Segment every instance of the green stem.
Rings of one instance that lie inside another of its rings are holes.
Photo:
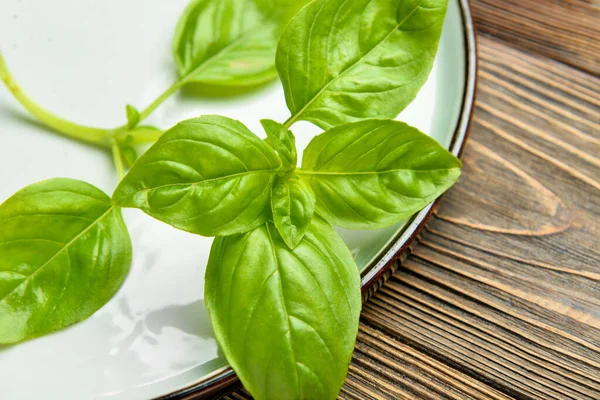
[[[126,124],[114,129],[106,129],[96,128],[80,125],[63,119],[51,113],[38,105],[24,94],[10,73],[0,51],[0,77],[17,100],[33,115],[41,122],[59,133],[85,142],[110,148],[114,145],[113,140],[126,136],[129,129]],[[138,125],[133,136],[133,144],[143,144],[156,142],[163,132],[155,129],[140,127],[139,123],[151,115],[153,111],[183,86],[206,65],[202,64],[194,70],[177,80],[140,113]]]
[[[144,110],[140,112],[140,122],[146,118],[161,104],[178,90],[185,84],[185,77],[177,80],[167,89],[155,100],[148,106]]]
[[[200,64],[197,68],[183,76],[178,79],[168,88],[155,100],[148,106],[140,112],[139,121],[140,122],[147,118],[152,112],[166,100],[184,86],[190,80],[192,76],[196,76],[205,66],[205,64]],[[140,133],[136,132],[136,137]],[[148,143],[146,142],[139,142],[142,143]]]
[[[291,126],[295,123],[297,118],[299,114],[294,114],[296,115],[293,115],[284,122],[283,125],[286,129],[290,129]]]
[[[53,114],[37,104],[26,95],[19,86],[7,68],[5,60],[0,52],[0,78],[5,84],[8,89],[21,104],[26,109],[41,122],[55,131],[69,137],[85,142],[109,148],[113,146],[113,139],[126,132],[128,128],[126,124],[115,129],[105,129],[86,126],[74,123],[61,118]],[[183,77],[175,82],[147,107],[140,114],[140,122],[146,118],[161,104],[185,84],[187,77]],[[162,133],[161,131],[151,128],[137,127],[134,136],[133,144],[141,144],[152,143],[158,140]]]
[[[114,165],[118,175],[120,181],[121,180],[122,180],[125,174],[124,171],[124,167],[121,152],[120,147],[116,140],[113,140],[111,147],[113,158]]]
[[[0,78],[12,94],[22,105],[26,109],[41,122],[54,130],[74,139],[105,147],[110,147],[113,134],[111,130],[102,129],[79,125],[63,119],[55,115],[38,105],[28,97],[25,94],[18,85],[10,73],[0,52]]]
[[[169,87],[153,101],[153,102],[140,112],[138,125],[153,113],[161,104],[175,93],[188,82],[188,79],[199,71],[203,65],[200,66],[200,67],[188,74],[179,78]],[[160,135],[156,136],[156,132],[150,129],[144,130],[137,129],[135,134],[134,143],[139,144],[154,142],[160,137]],[[126,124],[117,129],[124,130],[127,128],[127,124]]]

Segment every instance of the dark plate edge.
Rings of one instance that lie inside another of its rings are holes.
[[[440,199],[437,200],[414,216],[408,226],[394,238],[391,245],[387,248],[379,261],[369,266],[361,278],[363,303],[369,299],[387,280],[394,273],[420,240],[419,234],[439,204]],[[465,34],[464,39],[465,43],[467,63],[462,110],[449,150],[456,156],[461,157],[468,136],[475,104],[475,96],[477,84],[477,47],[475,31],[469,0],[459,0]],[[230,367],[221,372],[201,382],[175,392],[155,398],[154,400],[197,400],[213,398],[227,394],[239,388],[241,384],[235,373]]]

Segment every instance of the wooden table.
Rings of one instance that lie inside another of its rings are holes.
[[[421,236],[419,244],[382,289],[364,306],[359,336],[348,379],[339,396],[344,399],[594,399],[600,398],[600,0],[471,0],[479,37],[479,81],[477,105],[464,157],[464,173],[458,185],[446,195]],[[225,397],[230,400],[251,398],[242,390]]]

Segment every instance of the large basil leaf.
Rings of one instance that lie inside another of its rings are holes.
[[[322,219],[315,217],[306,235],[293,251],[287,247],[271,223],[244,234],[218,238],[214,241],[207,268],[205,286],[205,300],[217,339],[225,355],[244,385],[257,400],[272,399],[334,399],[343,384],[355,342],[361,305],[360,282],[358,270],[349,251],[337,233]]]
[[[28,339],[57,330],[87,318],[107,302],[121,286],[128,272],[131,262],[132,252],[130,239],[119,209],[113,206],[109,197],[98,189],[84,182],[67,179],[53,179],[28,186],[15,194],[0,206],[0,343],[10,343]]]
[[[277,179],[272,189],[271,201],[274,224],[285,242],[291,249],[295,248],[303,237],[308,229],[315,210],[315,197],[310,187],[298,179],[294,176],[286,176]]]
[[[113,198],[118,206],[139,208],[148,214],[179,229],[206,236],[226,235],[248,231],[264,223],[270,215],[269,204],[271,185],[281,163],[273,150],[238,121],[219,116],[203,116],[180,123],[168,131],[136,162],[115,191]]]
[[[365,118],[394,118],[413,100],[430,73],[439,42],[448,0],[317,0],[299,12],[286,27],[282,35],[277,52],[276,64],[284,87],[287,104],[292,113],[288,126],[296,120],[308,120],[324,129]]]
[[[276,150],[282,162],[282,168],[286,171],[290,171],[296,168],[297,164],[297,152],[295,144],[295,138],[291,131],[281,124],[272,120],[265,119],[260,121],[267,134],[266,142],[275,150]]]
[[[307,0],[196,0],[191,2],[182,15],[178,23],[173,43],[174,55],[180,76],[188,82],[198,82],[221,85],[235,85],[240,86],[260,84],[276,77],[275,56],[278,38],[283,27],[287,22]]]
[[[389,120],[367,120],[337,127],[314,138],[306,148],[303,156],[302,169],[296,173],[312,187],[317,199],[317,212],[332,224],[354,229],[373,229],[388,226],[405,218],[420,210],[453,185],[460,175],[461,162],[431,138],[405,123]]]

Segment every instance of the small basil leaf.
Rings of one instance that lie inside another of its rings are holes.
[[[271,203],[274,223],[278,231],[289,248],[294,249],[303,237],[308,229],[315,210],[315,197],[310,187],[295,177],[289,177],[285,176],[277,179],[272,188],[271,197]]]
[[[53,179],[31,185],[19,191],[0,206],[0,343],[11,343],[33,338],[62,328],[87,318],[107,302],[121,286],[129,270],[132,256],[131,242],[119,209],[114,207],[109,197],[98,189],[84,182],[68,179]]]
[[[156,127],[148,125],[139,125],[128,131],[127,132],[127,140],[124,144],[143,144],[156,142],[163,132],[162,130]]]
[[[461,161],[431,138],[405,123],[389,120],[368,120],[337,127],[314,138],[307,147],[303,156],[303,170],[298,171],[299,176],[311,186],[317,198],[317,212],[333,224],[352,229],[373,229],[388,226],[413,214],[424,207],[453,185],[460,175]]]
[[[281,124],[272,120],[264,119],[261,123],[267,135],[267,143],[275,150],[276,150],[283,164],[282,169],[286,171],[290,171],[296,168],[297,162],[297,153],[295,145],[295,138],[291,131]]]
[[[215,238],[207,267],[205,286],[205,300],[216,337],[227,359],[244,385],[257,400],[282,399],[335,399],[344,381],[356,339],[361,305],[360,281],[357,267],[347,247],[332,227],[320,218],[314,217],[306,235],[294,251],[288,248],[272,224],[267,224],[245,234]]]
[[[126,145],[127,146],[122,146],[120,149],[122,156],[126,163],[128,167],[130,167],[134,164],[138,157],[137,151],[134,147]]]
[[[208,115],[182,122],[165,133],[146,153],[141,156],[118,186],[113,196],[114,201],[120,206],[138,208],[150,215],[179,229],[206,236],[225,235],[244,232],[263,224],[270,215],[269,204],[271,185],[281,163],[273,150],[238,121],[224,117]]]
[[[287,22],[307,0],[195,0],[190,3],[183,13],[178,23],[173,43],[174,56],[181,78],[185,77],[187,82],[198,82],[206,84],[243,86],[260,84],[273,79],[277,76],[274,64],[277,42],[281,31]]]
[[[345,123],[367,118],[394,118],[413,100],[430,73],[438,45],[447,6],[447,0],[316,0],[300,11],[284,30],[278,46],[276,63],[283,85],[288,107],[292,113],[290,121],[307,120],[325,129]]]
[[[128,128],[131,129],[133,128],[139,123],[140,119],[140,114],[138,110],[134,107],[131,105],[127,105],[126,108],[126,112],[128,123]]]

